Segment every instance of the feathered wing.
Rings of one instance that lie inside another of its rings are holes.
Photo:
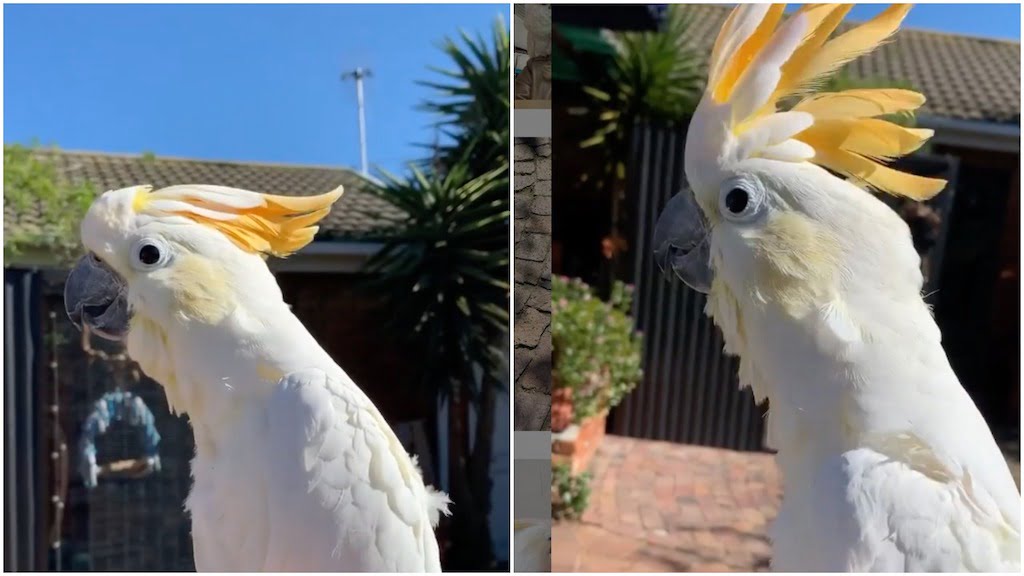
[[[794,162],[809,161],[839,173],[857,183],[888,193],[917,200],[929,199],[945,188],[945,181],[899,172],[884,163],[916,150],[933,134],[930,130],[905,128],[878,117],[912,112],[924,103],[924,96],[908,90],[880,89],[859,89],[830,93],[814,92],[824,80],[848,62],[870,52],[892,37],[909,10],[909,5],[893,5],[874,18],[830,39],[851,5],[827,4],[807,5],[783,20],[784,5],[746,5],[737,6],[724,25],[713,48],[706,97],[717,106],[728,106],[725,127],[736,140],[739,158],[761,157]],[[789,113],[779,113],[780,103],[789,98],[799,99]],[[713,135],[710,142],[731,140],[720,135]],[[713,131],[722,129],[721,122],[707,124]]]
[[[947,459],[929,447],[923,439],[911,434],[899,434],[848,455],[851,467],[859,472],[854,511],[863,530],[874,532],[860,534],[867,544],[851,562],[851,571],[926,571],[987,572],[1020,571],[1020,546],[1019,513],[1008,507],[1019,506],[1019,496],[1007,499],[992,488],[1003,488],[1005,479],[994,477],[1000,466],[972,469]]]
[[[267,479],[269,532],[264,571],[317,571],[440,572],[439,550],[433,531],[441,512],[447,513],[448,497],[424,485],[420,472],[369,399],[351,383],[317,368],[287,375],[280,382],[267,406],[270,442],[268,460],[271,464]]]

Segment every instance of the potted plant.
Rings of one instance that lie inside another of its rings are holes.
[[[616,281],[607,302],[598,298],[591,287],[581,280],[557,276],[552,279],[552,301],[553,383],[552,406],[553,461],[564,463],[568,461],[571,473],[576,474],[585,469],[604,433],[607,414],[635,387],[642,377],[641,361],[642,337],[634,328],[630,310],[632,299],[632,287]]]

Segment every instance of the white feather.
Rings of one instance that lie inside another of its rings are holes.
[[[807,113],[791,111],[771,114],[758,119],[744,132],[739,136],[737,148],[737,159],[742,160],[752,156],[759,151],[785,142],[794,136],[810,127],[814,122],[814,117]]]
[[[762,21],[770,8],[769,4],[744,4],[736,8],[737,12],[731,23],[729,30],[721,32],[725,35],[719,51],[716,55],[716,61],[712,63],[709,79],[717,79],[722,72],[731,57],[754,32]]]
[[[777,288],[758,281],[757,271],[763,264],[749,259],[726,223],[716,226],[712,239],[717,278],[738,298],[715,297],[708,301],[729,349],[741,355],[740,376],[748,385],[755,379],[770,401],[769,433],[785,483],[784,501],[770,534],[773,541],[773,569],[783,571],[1020,571],[1020,494],[988,426],[949,364],[932,313],[921,297],[922,275],[907,225],[880,200],[810,164],[788,164],[751,159],[741,164],[747,173],[761,175],[769,197],[826,233],[835,250],[818,264],[835,266],[828,276],[835,288],[804,314],[795,314],[767,293]],[[807,250],[808,256],[820,254],[821,246],[791,245],[786,254]],[[761,237],[760,223],[744,224],[744,237]]]
[[[551,571],[552,546],[551,541],[551,521],[535,520],[516,520],[514,529],[513,546],[513,556],[515,564],[516,573],[543,573]]]
[[[785,21],[773,35],[768,43],[751,63],[735,88],[731,101],[733,118],[741,120],[749,117],[766,104],[777,86],[781,76],[781,67],[790,57],[806,35],[808,23],[806,14],[800,13]]]
[[[159,199],[161,200],[154,200],[147,204],[147,209],[164,214],[185,213],[191,213],[215,220],[233,220],[238,215],[208,209],[190,204],[183,201]]]
[[[792,139],[775,145],[767,147],[759,151],[757,157],[789,162],[798,162],[811,159],[815,154],[814,148],[807,144],[797,140]]]
[[[224,186],[208,185],[179,185],[163,188],[151,193],[154,198],[167,199],[185,198],[197,199],[233,208],[242,209],[258,207],[263,205],[265,201],[261,194],[246,190]]]

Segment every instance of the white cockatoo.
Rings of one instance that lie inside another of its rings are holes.
[[[516,573],[540,573],[551,572],[551,557],[552,553],[551,534],[551,520],[520,519],[514,521],[513,549],[514,567]]]
[[[272,196],[227,187],[194,185],[157,189],[141,186],[106,192],[91,205],[81,225],[81,237],[88,254],[79,261],[66,281],[65,304],[71,320],[106,338],[126,341],[128,354],[164,388],[170,409],[188,414],[195,435],[194,484],[186,504],[192,518],[195,565],[199,571],[378,571],[440,572],[439,551],[433,529],[449,504],[446,496],[425,485],[419,469],[373,403],[317,343],[290,310],[264,258],[287,256],[309,243],[342,190],[311,197]]]
[[[815,82],[894,35],[910,7],[893,5],[871,20],[829,40],[850,5],[808,5],[784,18],[784,6],[746,4],[734,8],[712,48],[707,87],[690,124],[685,152],[685,170],[690,188],[669,201],[655,231],[656,258],[693,288],[708,293],[707,312],[723,331],[726,351],[740,356],[739,381],[769,403],[768,439],[777,456],[785,487],[783,503],[769,534],[773,544],[772,568],[783,571],[1020,571],[1020,493],[988,427],[951,368],[941,344],[939,330],[921,294],[923,277],[907,224],[865,188],[917,200],[928,199],[944,189],[944,181],[902,173],[882,163],[916,150],[933,132],[899,126],[878,116],[913,111],[925,98],[909,90],[860,89],[831,93],[815,92]]]

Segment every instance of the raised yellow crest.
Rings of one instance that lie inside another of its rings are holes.
[[[312,241],[318,229],[317,223],[328,214],[333,203],[341,197],[344,188],[340,187],[330,192],[314,196],[283,196],[258,193],[229,187],[202,185],[171,186],[150,193],[149,187],[142,187],[137,193],[133,206],[136,212],[142,214],[182,216],[221,232],[239,247],[247,252],[284,257],[296,252]]]
[[[921,200],[934,196],[944,188],[945,180],[915,176],[892,169],[883,163],[915,151],[934,133],[930,130],[906,128],[877,117],[882,115],[914,111],[926,101],[922,94],[902,89],[860,89],[829,93],[815,93],[820,82],[848,62],[871,51],[895,34],[911,6],[894,4],[869,21],[829,39],[853,5],[827,4],[805,5],[783,21],[784,5],[738,5],[727,19],[713,47],[706,97],[714,107],[728,107],[727,128],[738,139],[751,130],[759,133],[747,139],[745,151],[783,160],[809,161],[890,194]],[[795,115],[776,111],[781,100],[793,97],[800,99],[789,111],[804,113]],[[714,129],[713,123],[702,124]]]

